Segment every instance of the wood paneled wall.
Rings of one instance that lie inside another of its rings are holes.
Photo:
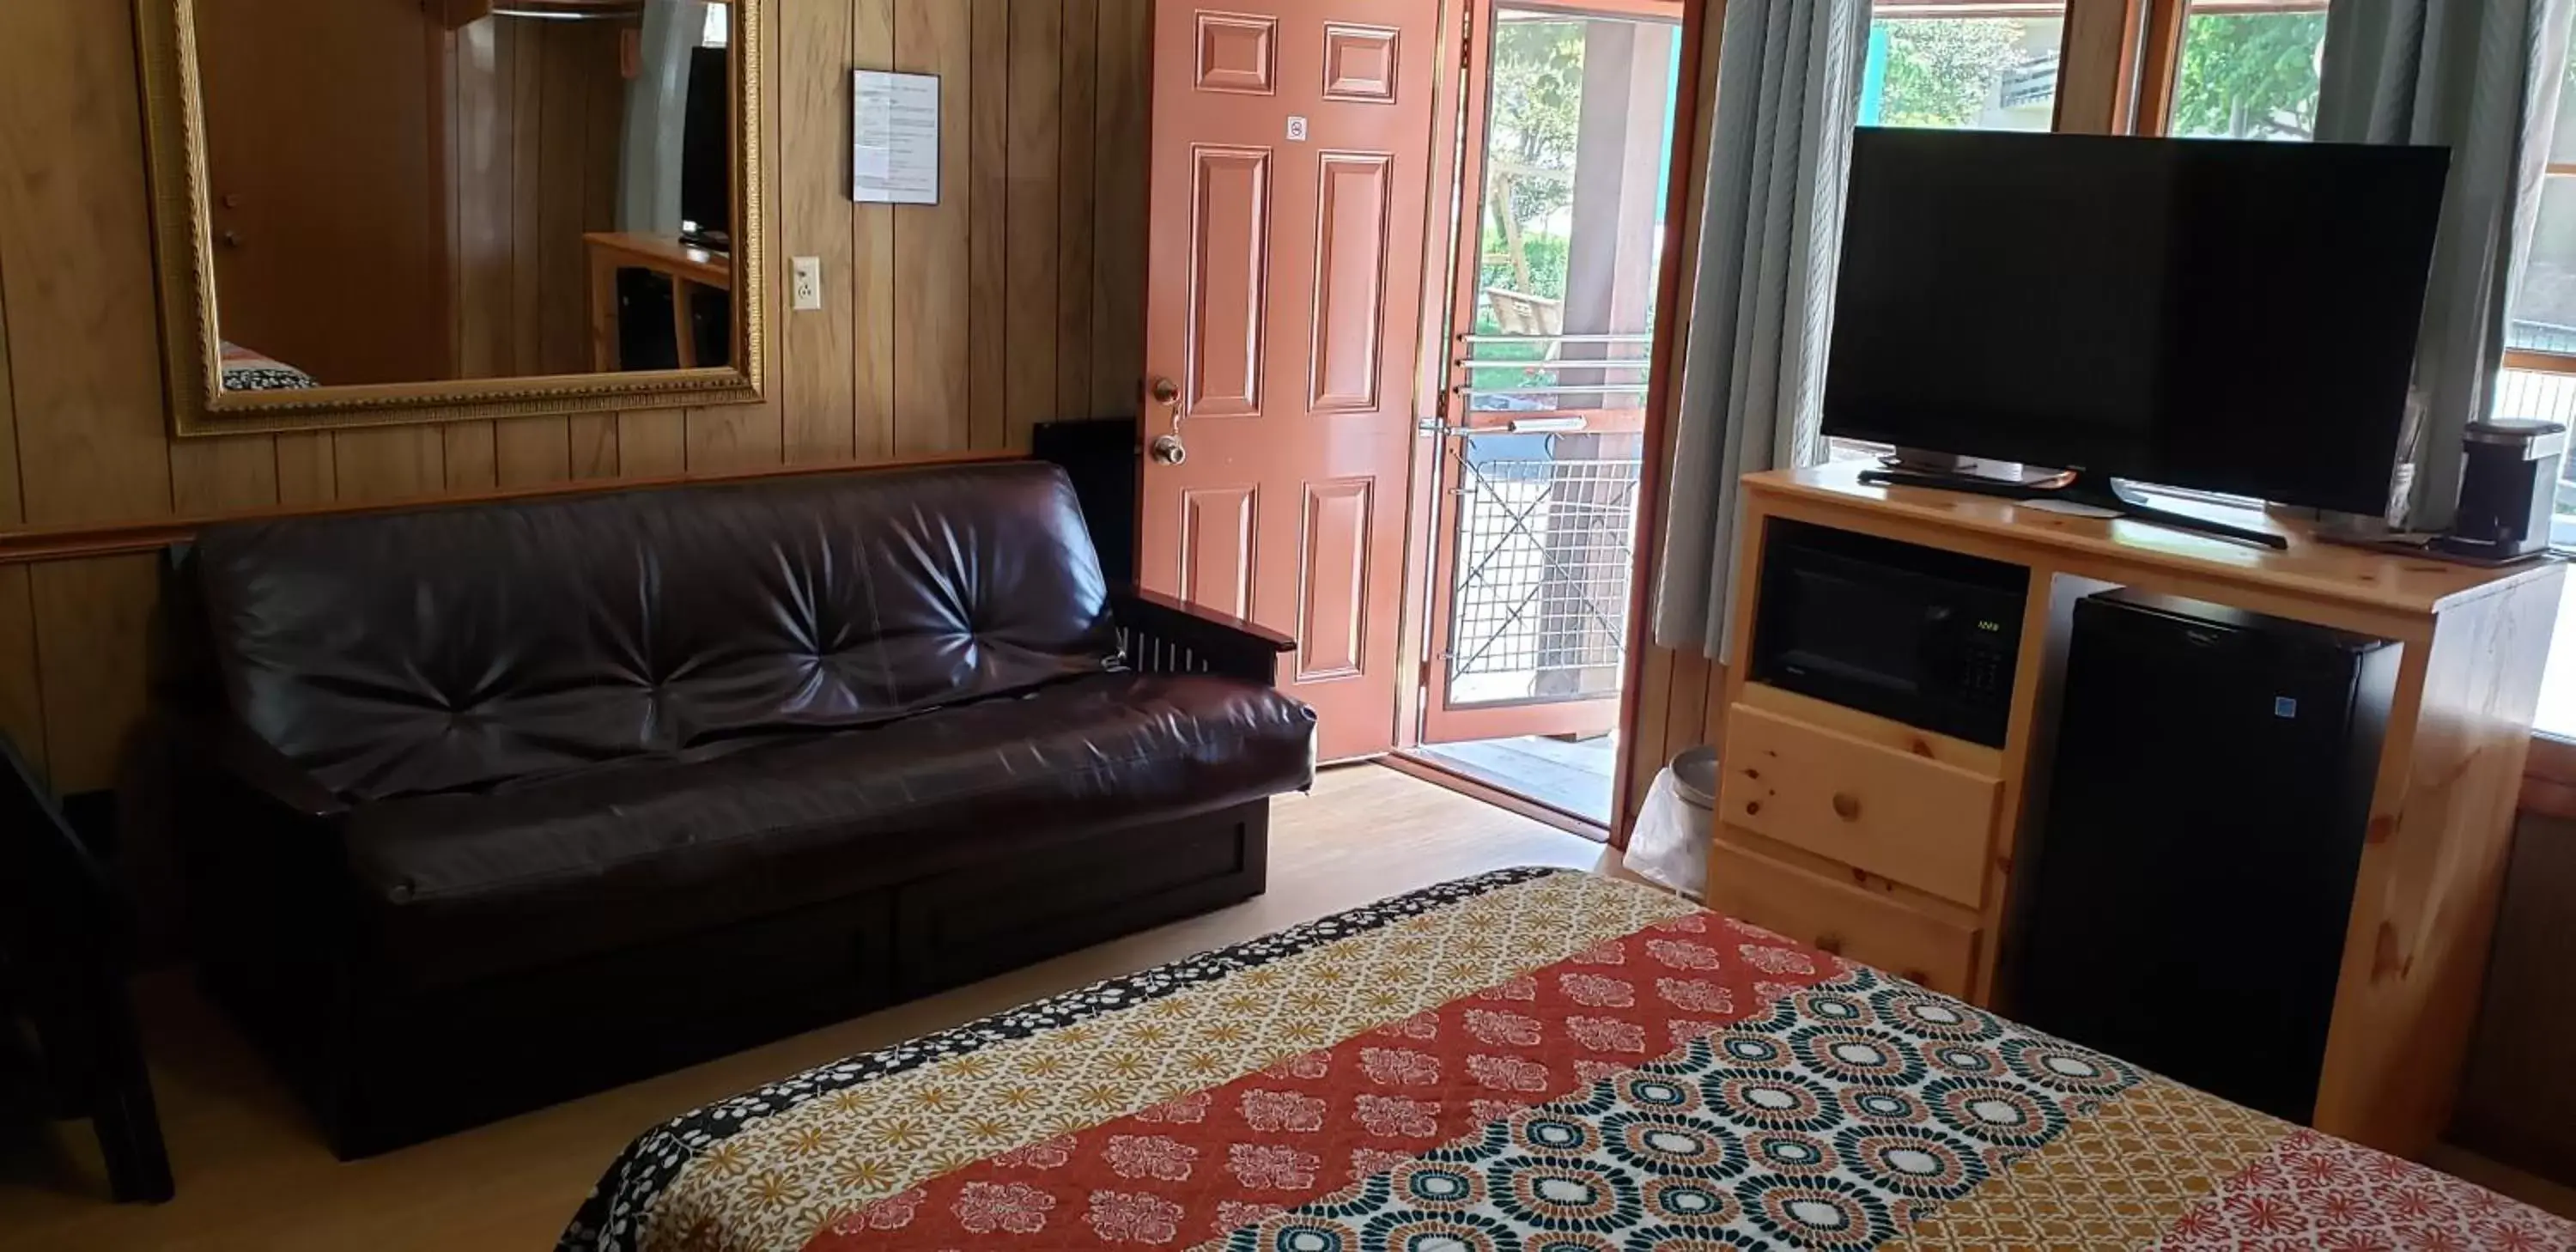
[[[628,86],[621,72],[621,40],[635,27],[626,23],[485,19],[454,32],[445,100],[455,209],[449,238],[457,377],[479,378],[578,373],[591,369],[588,262],[581,235],[615,229]]]
[[[0,530],[126,523],[251,509],[434,496],[527,484],[851,461],[913,453],[1021,446],[1038,420],[1132,413],[1142,352],[1143,236],[1151,0],[774,0],[768,71],[772,325],[769,398],[758,405],[177,442],[168,438],[131,10],[123,0],[9,0],[10,38],[0,41]],[[143,705],[155,558],[127,556],[0,566],[0,726],[69,793],[108,786]],[[936,207],[855,206],[849,198],[851,69],[896,68],[943,75],[944,195]],[[789,314],[784,269],[798,254],[822,258],[827,309]]]
[[[2527,813],[2518,822],[2487,975],[2485,996],[2449,1138],[2461,1145],[2505,1163],[2561,1182],[2576,1183],[2576,1085],[2567,1081],[2568,1036],[2576,1027],[2576,966],[2568,962],[2564,937],[2567,901],[2576,893],[2576,819]]]

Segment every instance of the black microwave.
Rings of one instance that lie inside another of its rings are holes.
[[[2004,743],[2029,576],[2027,568],[1847,531],[1778,519],[1766,526],[1750,679],[1956,737],[1999,747]]]

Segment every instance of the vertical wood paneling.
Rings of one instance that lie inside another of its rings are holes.
[[[655,477],[677,475],[686,471],[688,442],[685,415],[681,410],[646,410],[621,414],[619,421],[619,466],[622,477]]]
[[[487,421],[448,424],[442,428],[442,477],[446,490],[454,492],[489,491],[497,485],[495,437],[494,423]]]
[[[510,487],[563,481],[574,477],[571,464],[571,442],[565,417],[535,417],[500,420],[494,424],[494,457],[496,486]],[[455,473],[452,463],[449,476],[453,481]]]
[[[175,511],[183,515],[201,515],[274,506],[279,501],[274,438],[267,436],[241,436],[173,442],[168,451]]]
[[[567,419],[567,436],[570,476],[576,479],[614,478],[621,472],[620,421],[618,414],[610,412],[575,415]]]
[[[25,521],[20,481],[21,471],[18,453],[5,299],[0,299],[0,529],[18,525]],[[5,279],[0,279],[0,292],[5,292]]]
[[[592,74],[613,72],[617,63],[616,32],[607,25],[572,22],[534,22],[545,34],[539,114],[515,119],[518,130],[538,132],[542,177],[536,220],[536,267],[539,271],[540,371],[547,374],[580,372],[591,365],[587,254],[581,235],[591,224],[584,220],[592,197],[588,186],[595,151],[587,131],[590,95],[585,80]]]
[[[1096,102],[1098,78],[1098,0],[1063,0],[1061,17],[1062,43],[1059,120],[1059,165],[1057,249],[1056,417],[1069,420],[1093,416],[1091,386],[1094,266],[1093,262]]]
[[[511,224],[509,257],[511,374],[535,374],[544,371],[539,329],[543,297],[543,246],[527,231],[518,229],[518,223],[539,221],[542,210],[543,169],[542,82],[545,37],[553,22],[513,22],[508,36],[511,102],[510,151]]]
[[[791,463],[842,460],[857,456],[855,375],[843,354],[853,342],[856,304],[851,257],[854,241],[849,164],[851,15],[848,0],[827,0],[797,7],[798,30],[778,49],[781,99],[799,103],[779,110],[783,246],[790,256],[814,256],[820,263],[825,306],[818,311],[788,311],[777,332],[783,341],[783,374],[779,380],[786,461]]]
[[[91,0],[10,0],[0,43],[0,304],[9,310],[11,386],[24,518],[39,525],[166,516],[171,506],[148,203],[130,6]]]
[[[1010,353],[1007,306],[1013,295],[1007,279],[1010,106],[1010,0],[971,0],[970,89],[967,166],[969,188],[967,349],[969,446],[979,449],[999,449],[1008,441],[1007,388]]]
[[[439,426],[415,426],[333,432],[336,499],[351,502],[425,497],[440,492],[444,486],[444,441]]]
[[[608,229],[617,226],[617,163],[622,157],[627,84],[621,72],[591,74],[587,129],[591,145],[606,160],[608,175],[588,179],[589,202],[584,213],[588,229]],[[613,478],[620,473],[619,416],[613,412],[572,415],[565,420],[566,474],[575,479]],[[583,356],[587,358],[588,298],[585,272],[575,278],[585,289],[581,301]],[[532,463],[503,468],[503,474],[541,472],[542,466]]]
[[[520,372],[512,342],[514,292],[511,224],[515,215],[514,107],[516,91],[516,51],[524,44],[519,23],[475,22],[456,32],[450,91],[458,174],[453,181],[455,249],[454,270],[459,374],[469,378],[508,376]]]
[[[274,438],[278,504],[285,506],[310,506],[330,503],[337,498],[336,449],[333,436],[326,432],[280,435]]]
[[[1143,308],[1150,126],[1149,108],[1152,25],[1152,0],[1100,0],[1095,158],[1092,410],[1095,416],[1125,415],[1138,410],[1144,340]]]
[[[47,769],[41,681],[30,589],[30,570],[24,566],[0,566],[0,729],[39,773]]]
[[[1010,447],[1028,448],[1031,427],[1056,415],[1057,230],[1060,211],[1058,174],[1060,71],[1062,12],[1060,0],[1011,0],[1009,42],[1009,83],[1006,333],[1010,351],[1005,371],[1006,436]]]
[[[42,702],[46,751],[53,785],[64,794],[112,786],[125,741],[140,723],[146,706],[149,622],[157,596],[157,557],[145,555],[35,565],[29,572],[38,657],[47,693]]]
[[[895,408],[894,208],[871,203],[853,208],[850,251],[852,270],[849,298],[854,324],[848,359],[853,382],[854,442],[858,457],[886,457],[895,451]],[[889,71],[895,65],[894,0],[851,0],[850,53],[855,67]]]
[[[894,277],[895,453],[902,455],[961,450],[969,446],[972,395],[969,376],[970,182],[967,166],[973,145],[968,138],[972,100],[972,7],[957,0],[896,0],[893,47],[898,70],[940,75],[942,132],[939,204],[901,208],[894,215]]]

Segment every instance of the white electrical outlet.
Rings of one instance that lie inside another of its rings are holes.
[[[792,308],[797,311],[815,311],[824,308],[823,283],[819,257],[800,256],[792,258]]]

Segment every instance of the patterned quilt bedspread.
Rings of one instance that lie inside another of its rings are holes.
[[[2576,1248],[2576,1227],[2462,1181],[2258,1114],[1653,890],[1586,874],[1523,868],[1445,884],[827,1066],[684,1116],[642,1136],[613,1165],[563,1237],[565,1249],[717,1252],[1168,1247],[1250,1252],[1672,1252],[1772,1248]]]
[[[304,370],[288,365],[255,350],[226,341],[221,344],[222,387],[230,391],[266,391],[311,389],[317,385],[316,380]]]

